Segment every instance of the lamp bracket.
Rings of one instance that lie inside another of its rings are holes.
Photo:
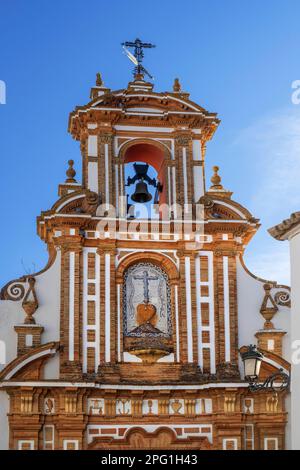
[[[253,392],[261,391],[262,390],[266,391],[271,390],[276,393],[281,392],[288,389],[290,384],[290,376],[283,371],[283,369],[278,370],[280,371],[274,373],[268,377],[266,379],[263,383],[259,383],[252,381],[249,384],[249,390]]]

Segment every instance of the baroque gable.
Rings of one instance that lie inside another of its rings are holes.
[[[192,101],[176,80],[172,92],[156,93],[151,84],[136,76],[126,89],[112,91],[104,86],[101,77],[97,75],[97,81],[91,92],[91,99],[86,105],[77,107],[70,115],[68,132],[80,143],[82,179],[77,181],[74,161],[69,159],[65,182],[59,185],[57,201],[37,218],[37,232],[49,250],[49,261],[45,269],[9,282],[1,291],[0,321],[5,318],[1,341],[7,341],[7,361],[0,373],[0,396],[10,396],[9,412],[10,448],[81,449],[167,448],[178,449],[261,449],[270,438],[280,449],[285,447],[286,406],[284,392],[274,399],[270,393],[251,394],[240,366],[240,353],[244,347],[256,341],[264,356],[260,379],[281,368],[288,372],[289,366],[285,354],[289,329],[289,287],[255,277],[244,267],[243,256],[246,247],[259,228],[259,220],[232,198],[232,192],[223,187],[218,167],[214,167],[210,187],[205,179],[206,146],[219,125],[218,117]],[[155,206],[150,215],[139,215],[132,193],[138,198],[151,198]],[[127,171],[140,165],[134,177]],[[135,183],[134,194],[127,188]]]

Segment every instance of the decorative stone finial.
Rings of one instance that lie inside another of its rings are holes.
[[[105,86],[101,75],[98,71],[98,73],[96,73],[96,79],[95,86],[91,88],[90,94],[90,98],[93,100],[105,94],[110,92],[110,89],[106,87]]]
[[[212,177],[211,176],[211,181],[212,185],[210,189],[213,190],[222,190],[223,188],[222,184],[221,183],[221,178],[218,173],[219,169],[219,167],[217,166],[213,166],[213,169],[214,173]]]
[[[96,86],[102,87],[103,85],[103,81],[100,73],[98,72],[96,75]]]
[[[69,160],[68,163],[69,167],[66,172],[67,178],[65,182],[68,183],[77,183],[76,179],[75,178],[76,172],[73,167],[74,163],[74,161],[73,160]]]
[[[27,292],[22,303],[22,307],[26,314],[26,317],[24,323],[27,324],[36,324],[35,320],[33,316],[38,307],[38,302],[35,290],[35,278],[33,277],[29,277],[28,280],[29,287]]]
[[[260,312],[264,318],[265,319],[264,328],[265,329],[270,329],[274,328],[274,326],[271,320],[278,310],[278,308],[271,294],[272,285],[268,283],[265,283],[263,287],[265,291],[265,293],[261,307]]]
[[[176,93],[180,93],[181,91],[181,85],[179,79],[180,78],[175,78],[174,81],[173,87],[173,91]]]

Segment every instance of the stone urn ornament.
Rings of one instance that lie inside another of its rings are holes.
[[[270,329],[274,328],[272,321],[271,321],[278,310],[278,308],[271,294],[272,285],[268,283],[265,283],[263,287],[265,291],[265,293],[264,297],[260,311],[261,314],[265,320],[264,327],[264,329]]]
[[[29,287],[27,292],[22,303],[22,307],[26,314],[26,316],[24,322],[26,324],[36,324],[35,320],[33,316],[36,311],[38,307],[38,303],[36,294],[34,286],[35,286],[35,278],[29,276],[28,281]]]

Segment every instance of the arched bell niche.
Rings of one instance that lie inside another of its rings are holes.
[[[134,183],[125,186],[128,205],[129,216],[131,215],[138,219],[148,218],[150,217],[153,219],[159,217],[159,214],[153,205],[159,204],[160,194],[155,184],[159,184],[158,181],[157,171],[150,164],[139,161],[137,162],[129,162],[124,165],[125,173],[125,179],[126,183],[132,178],[136,175],[136,168],[147,172],[146,177],[150,179],[145,181],[138,180]],[[137,193],[137,197],[149,197],[150,201],[136,201],[132,199]],[[130,207],[135,207],[132,209],[130,211]],[[141,208],[140,204],[144,204]]]
[[[173,330],[171,308],[171,290],[168,276],[166,272],[157,265],[150,262],[142,261],[132,265],[125,271],[123,281],[123,326],[124,350],[140,358],[144,362],[155,362],[163,357],[173,353]]]
[[[148,139],[135,139],[124,144],[121,149],[120,152],[121,161],[124,166],[124,193],[130,195],[134,192],[135,184],[130,191],[128,191],[126,176],[134,176],[133,164],[140,163],[149,165],[148,174],[150,178],[156,178],[156,181],[159,182],[160,189],[157,194],[158,198],[157,202],[159,205],[168,203],[168,187],[167,168],[170,157],[170,153],[168,148],[162,144],[156,141]],[[152,189],[151,185],[148,185],[148,189],[152,196],[150,204],[154,204],[154,196],[155,190]],[[131,175],[128,175],[127,167],[131,168]],[[129,199],[129,204],[134,203]]]

